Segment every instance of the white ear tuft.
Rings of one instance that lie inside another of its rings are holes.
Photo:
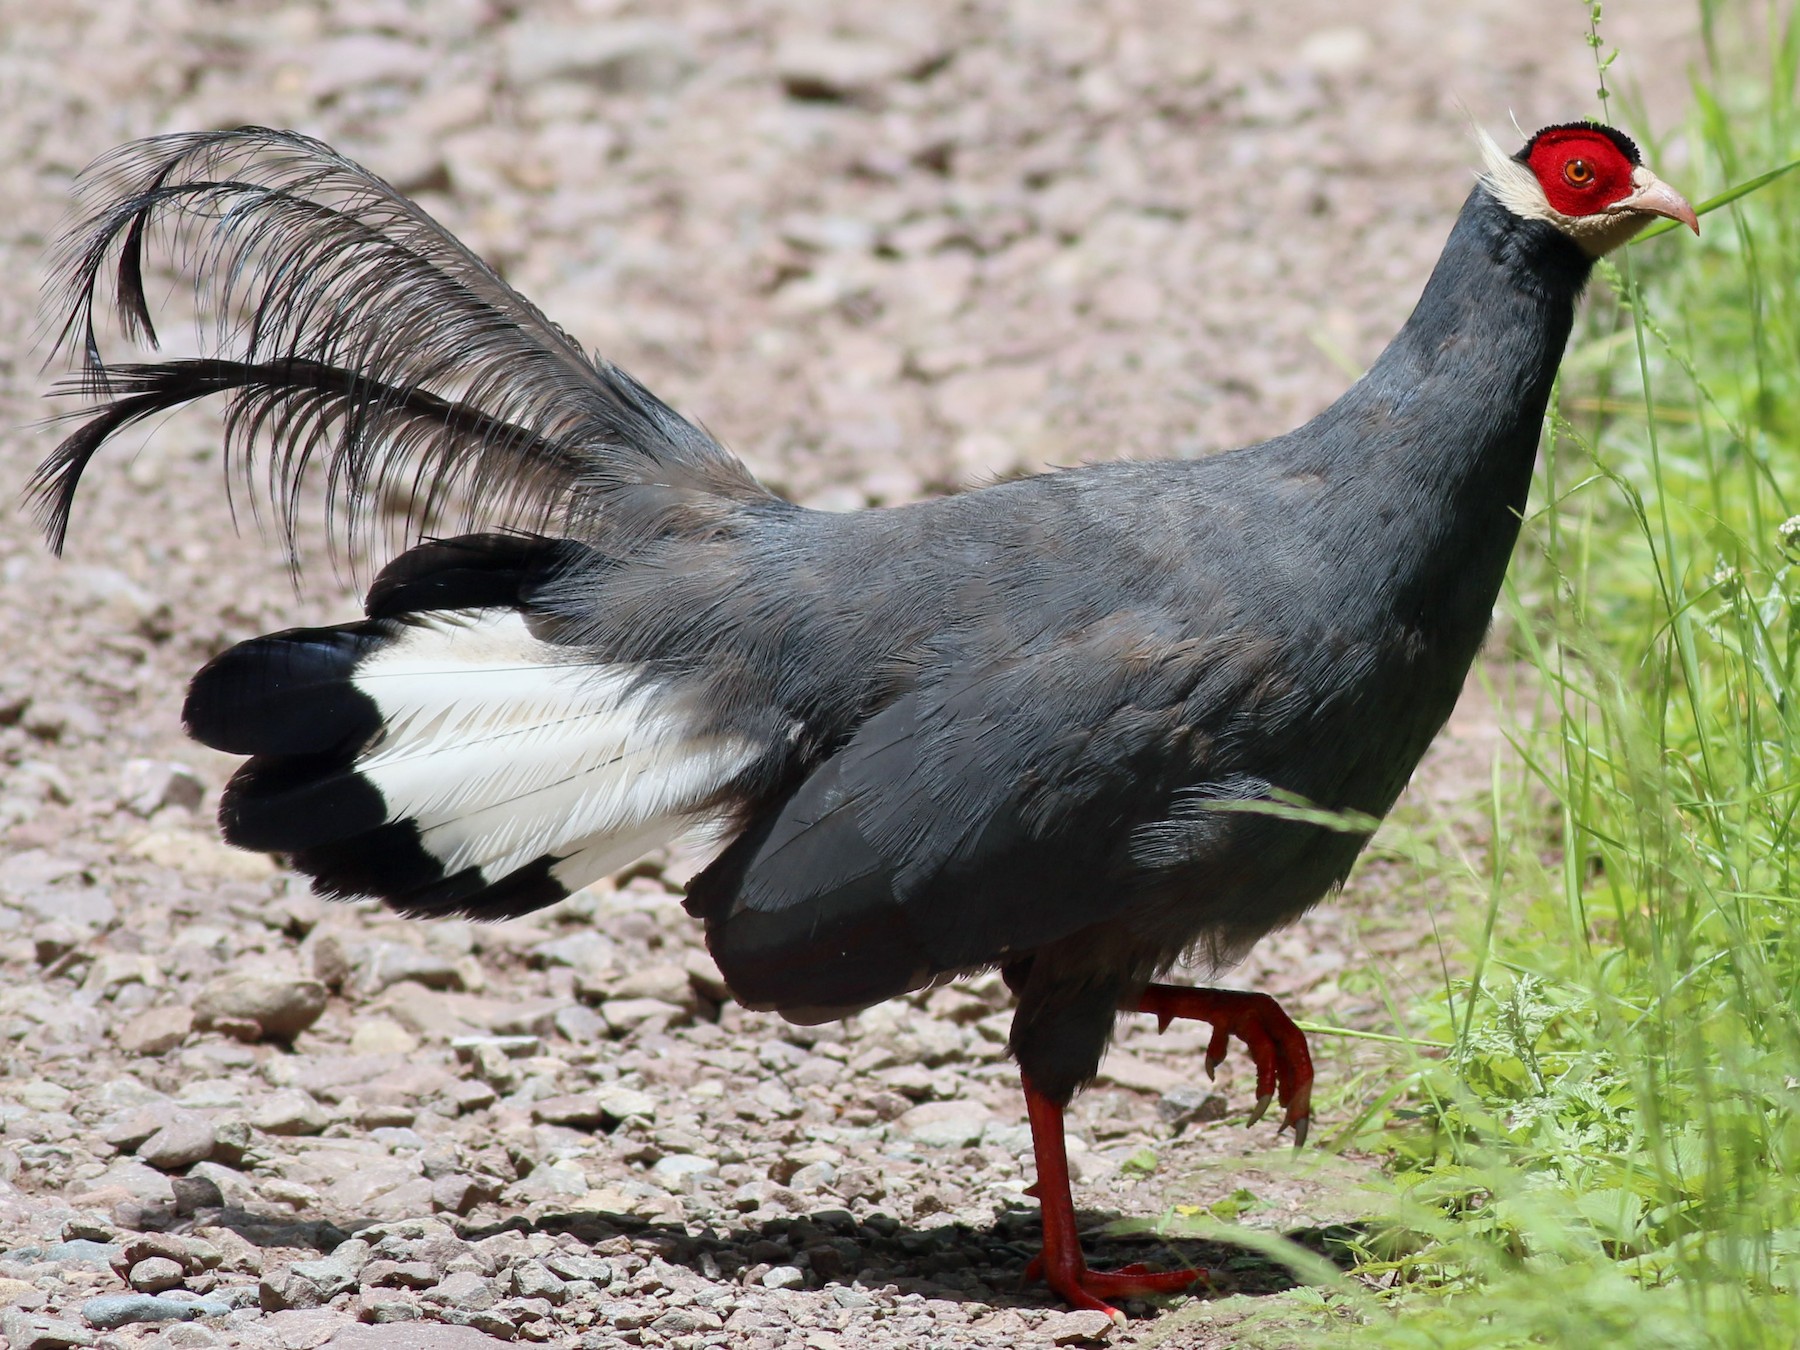
[[[1541,185],[1530,168],[1507,153],[1483,127],[1471,120],[1471,128],[1483,160],[1482,180],[1494,197],[1512,213],[1526,219],[1543,219],[1567,230],[1567,219],[1552,208]]]

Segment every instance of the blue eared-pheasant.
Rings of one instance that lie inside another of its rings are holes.
[[[686,898],[735,997],[802,1022],[833,1018],[959,974],[998,967],[1018,999],[1009,1046],[1021,1069],[1038,1165],[1045,1242],[1033,1269],[1076,1306],[1186,1287],[1198,1272],[1089,1271],[1078,1246],[1063,1146],[1062,1108],[1094,1076],[1121,1010],[1211,1023],[1210,1068],[1236,1035],[1303,1139],[1313,1073],[1303,1035],[1268,997],[1155,983],[1186,952],[1226,961],[1342,883],[1367,836],[1341,823],[1385,814],[1450,712],[1484,635],[1521,520],[1547,398],[1591,264],[1658,216],[1698,224],[1622,133],[1587,123],[1545,128],[1511,157],[1483,138],[1485,165],[1413,314],[1366,375],[1305,426],[1268,442],[1195,462],[1101,463],[890,509],[831,514],[793,506],[621,370],[590,356],[413,203],[317,141],[263,128],[157,138],[120,150],[88,180],[95,210],[62,252],[63,343],[82,352],[88,407],[34,482],[53,544],[61,548],[81,474],[118,429],[194,399],[223,394],[231,454],[263,453],[290,529],[300,481],[317,468],[353,521],[394,490],[437,512],[467,509],[488,532],[422,540],[379,572],[359,621],[276,633],[231,647],[193,678],[184,719],[197,740],[248,758],[223,795],[220,823],[232,844],[278,854],[329,897],[377,896],[404,914],[503,918],[547,906],[688,831],[709,827],[724,842]],[[109,265],[124,330],[155,342],[142,280],[146,242],[173,231],[219,315],[217,354],[122,365],[103,360],[94,315]]]

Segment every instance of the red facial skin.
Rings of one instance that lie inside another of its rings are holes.
[[[1546,131],[1534,143],[1527,161],[1542,187],[1551,206],[1564,216],[1579,217],[1597,213],[1632,193],[1632,163],[1609,137],[1580,128]]]

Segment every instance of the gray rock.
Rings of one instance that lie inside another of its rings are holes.
[[[979,1103],[963,1100],[952,1100],[939,1102],[928,1102],[910,1109],[900,1116],[895,1123],[900,1132],[914,1142],[924,1146],[940,1148],[964,1147],[979,1143],[987,1126],[993,1118],[991,1112]]]
[[[782,1289],[803,1287],[806,1279],[805,1273],[797,1267],[789,1265],[774,1266],[762,1276],[761,1282],[764,1287],[771,1289]]]
[[[94,1338],[87,1330],[70,1322],[8,1310],[0,1314],[0,1333],[5,1335],[10,1350],[64,1350],[68,1347],[86,1346],[94,1343]]]
[[[166,1099],[107,1118],[100,1123],[97,1129],[98,1137],[117,1150],[133,1152],[154,1134],[183,1114],[180,1107]]]
[[[566,967],[579,973],[584,972],[597,979],[618,968],[619,959],[617,943],[602,933],[587,931],[541,943],[531,948],[528,954],[533,964],[545,967]]]
[[[538,1165],[525,1177],[516,1182],[502,1193],[502,1198],[510,1204],[527,1205],[540,1201],[556,1200],[585,1195],[589,1189],[585,1175],[577,1164],[564,1161],[553,1161]]]
[[[578,1010],[592,1016],[591,1011],[567,999],[548,999],[520,1002],[494,1018],[490,1025],[495,1033],[501,1035],[531,1035],[543,1038],[550,1036],[556,1028],[558,1019],[563,1013]]]
[[[827,1161],[820,1161],[807,1164],[798,1169],[788,1180],[789,1187],[796,1191],[813,1191],[831,1187],[837,1179],[838,1172],[835,1165]]]
[[[318,1260],[295,1262],[288,1269],[284,1292],[287,1306],[321,1306],[340,1294],[359,1287],[359,1267],[339,1260],[333,1255]],[[305,1282],[313,1287],[303,1300],[296,1297],[300,1292],[296,1287],[297,1282]]]
[[[425,1178],[415,1156],[374,1160],[360,1164],[323,1189],[327,1201],[350,1212],[378,1218],[399,1218],[414,1214],[430,1212],[432,1183]]]
[[[473,1327],[441,1324],[395,1325],[389,1323],[381,1326],[353,1325],[341,1328],[320,1350],[486,1350],[506,1344],[507,1340],[491,1336]]]
[[[455,963],[443,954],[424,950],[399,942],[376,942],[354,948],[349,952],[351,967],[347,983],[353,995],[366,998],[374,997],[400,981],[412,981],[433,990],[461,990],[464,986],[463,978]]]
[[[741,1212],[751,1212],[765,1207],[792,1208],[798,1197],[791,1191],[768,1179],[758,1179],[743,1184],[734,1190],[730,1197],[731,1206]]]
[[[692,1154],[669,1154],[658,1160],[651,1169],[652,1173],[665,1183],[678,1182],[686,1178],[717,1174],[719,1163],[714,1159]]]
[[[621,1122],[633,1118],[654,1119],[657,1112],[657,1101],[650,1094],[629,1088],[609,1087],[599,1089],[594,1095],[597,1099],[603,1115],[608,1122]]]
[[[194,1014],[187,1007],[167,1006],[144,1009],[121,1025],[115,1035],[116,1044],[127,1053],[137,1055],[161,1055],[179,1047],[193,1030]]]
[[[433,1179],[431,1193],[431,1203],[433,1208],[457,1214],[465,1214],[478,1205],[498,1198],[502,1187],[492,1179],[463,1172],[453,1172]]]
[[[510,1272],[513,1292],[521,1298],[546,1300],[553,1305],[559,1305],[567,1299],[568,1289],[567,1282],[538,1261],[524,1261],[515,1265]]]
[[[205,795],[204,785],[191,767],[177,762],[133,758],[125,762],[120,775],[120,803],[139,816],[148,817],[170,805],[191,811],[200,805]]]
[[[481,1110],[493,1105],[498,1099],[498,1094],[490,1084],[477,1080],[456,1080],[443,1090],[442,1098],[457,1113]]]
[[[1180,1130],[1193,1123],[1223,1119],[1228,1112],[1228,1101],[1222,1094],[1190,1085],[1180,1085],[1162,1093],[1157,1104],[1158,1116],[1175,1130]]]
[[[393,1297],[373,1297],[365,1295],[362,1301],[363,1314],[366,1321],[382,1325],[420,1321],[424,1313],[415,1301]]]
[[[611,1283],[614,1277],[614,1267],[604,1259],[573,1252],[558,1250],[550,1253],[543,1258],[543,1263],[546,1268],[566,1281],[588,1281],[601,1286]]]
[[[359,1277],[365,1287],[420,1289],[428,1288],[437,1282],[440,1273],[428,1262],[417,1260],[398,1261],[392,1260],[372,1260],[363,1267]]]
[[[96,954],[83,979],[82,990],[102,998],[119,996],[126,986],[137,984],[153,987],[160,986],[162,980],[157,961],[145,953],[117,951],[101,951]],[[135,996],[146,996],[143,991],[135,991]]]
[[[114,1186],[121,1187],[135,1200],[144,1204],[174,1206],[174,1192],[168,1176],[133,1159],[116,1161],[99,1177],[93,1181],[92,1188],[98,1192]]]
[[[629,971],[612,982],[607,992],[609,1000],[652,999],[681,1008],[690,1013],[698,1006],[693,983],[685,966],[667,962],[649,965]]]
[[[137,1155],[147,1164],[165,1172],[178,1170],[211,1157],[217,1145],[217,1137],[213,1125],[202,1116],[184,1112],[160,1128],[136,1148]]]
[[[185,1273],[182,1263],[157,1255],[137,1262],[129,1270],[127,1281],[133,1289],[145,1294],[157,1294],[183,1286]]]
[[[104,1331],[134,1323],[176,1321],[225,1316],[232,1310],[231,1302],[220,1298],[182,1299],[146,1294],[96,1296],[81,1303],[81,1316],[91,1326]]]
[[[1008,1125],[996,1120],[988,1123],[982,1134],[982,1144],[998,1147],[1016,1155],[1031,1153],[1033,1146],[1029,1125]]]
[[[8,785],[17,795],[14,800],[24,799],[27,804],[47,801],[70,805],[76,798],[76,792],[72,781],[60,767],[47,760],[25,759],[9,772]]]
[[[125,1250],[120,1244],[79,1238],[75,1238],[51,1245],[43,1249],[40,1259],[65,1265],[105,1268],[113,1268]]]
[[[801,1047],[780,1039],[764,1041],[757,1049],[758,1062],[765,1068],[777,1073],[786,1073],[798,1068],[810,1058],[808,1051]]]
[[[326,1301],[317,1285],[302,1275],[295,1275],[291,1267],[264,1272],[258,1284],[259,1306],[266,1312],[320,1307]]]
[[[99,885],[74,888],[59,888],[53,891],[41,892],[22,898],[21,906],[62,921],[101,930],[109,929],[117,920],[118,911],[109,890]]]
[[[491,1309],[498,1300],[498,1296],[489,1279],[470,1270],[448,1274],[438,1284],[423,1292],[421,1297],[427,1302],[444,1307],[467,1311]]]
[[[250,1120],[254,1127],[268,1134],[284,1136],[300,1136],[318,1134],[331,1122],[331,1114],[310,1094],[296,1087],[276,1091],[258,1105]]]
[[[116,1235],[116,1228],[99,1213],[92,1211],[75,1211],[67,1215],[61,1223],[60,1232],[64,1241],[84,1241],[104,1245],[111,1244]]]
[[[578,1045],[593,1043],[607,1038],[608,1031],[604,1018],[583,1004],[573,1003],[559,1008],[553,1019],[552,1026],[555,1032],[564,1038]]]
[[[723,1327],[722,1319],[710,1310],[694,1307],[673,1308],[650,1323],[651,1328],[666,1336],[684,1336],[719,1330]]]
[[[114,1261],[114,1270],[123,1270],[152,1259],[168,1260],[185,1274],[197,1274],[206,1269],[215,1268],[222,1263],[222,1254],[211,1243],[164,1233],[135,1234],[119,1245],[119,1254]]]
[[[420,44],[377,33],[353,32],[330,37],[306,51],[304,69],[308,70],[310,90],[318,97],[325,98],[359,86],[381,85],[412,86],[427,76],[432,68],[432,53]]]
[[[352,1320],[345,1313],[335,1309],[296,1309],[277,1311],[258,1319],[254,1324],[258,1330],[272,1337],[274,1345],[286,1350],[303,1350],[321,1345]],[[255,1344],[266,1346],[271,1344],[270,1340],[259,1338]]]
[[[315,979],[269,972],[240,972],[210,982],[193,1003],[197,1023],[203,1027],[227,1021],[254,1023],[264,1036],[288,1040],[313,1024],[323,1012],[327,1001],[326,985]]]

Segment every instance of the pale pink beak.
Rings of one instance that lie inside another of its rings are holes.
[[[1634,192],[1605,208],[1608,213],[1632,211],[1660,216],[1685,224],[1698,236],[1699,226],[1697,215],[1690,203],[1678,192],[1646,169],[1640,168],[1633,173]]]

